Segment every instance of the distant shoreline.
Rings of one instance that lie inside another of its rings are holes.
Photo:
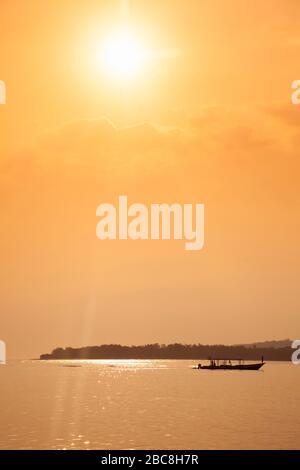
[[[229,346],[223,345],[181,344],[177,343],[168,345],[152,344],[140,346],[125,346],[114,344],[109,345],[91,346],[79,348],[56,348],[49,354],[42,354],[38,360],[56,360],[77,359],[127,360],[131,359],[140,360],[157,360],[161,359],[170,360],[196,360],[213,358],[256,360],[261,360],[263,355],[264,360],[275,361],[290,361],[293,351],[291,344],[282,346],[280,345],[285,342],[275,341],[250,345],[235,345]],[[265,344],[272,344],[272,346],[265,346]],[[290,341],[286,339],[286,344]]]

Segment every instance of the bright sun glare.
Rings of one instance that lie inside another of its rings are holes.
[[[101,55],[101,60],[104,70],[114,77],[120,80],[127,80],[135,78],[142,71],[145,61],[147,55],[146,51],[133,34],[126,30],[124,30],[113,35],[104,43]]]

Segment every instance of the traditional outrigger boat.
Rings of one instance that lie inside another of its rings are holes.
[[[207,365],[198,364],[198,366],[194,369],[209,370],[258,370],[265,364],[263,356],[260,363],[247,363],[242,359],[210,359],[210,363]],[[235,360],[238,363],[234,363]]]

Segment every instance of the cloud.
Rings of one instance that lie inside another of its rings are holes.
[[[284,124],[291,127],[295,127],[300,125],[300,106],[290,104],[282,103],[277,103],[264,108],[267,114],[279,120]]]
[[[209,196],[221,191],[227,194],[227,185],[244,188],[244,193],[249,184],[249,178],[256,182],[254,191],[262,191],[265,186],[261,186],[262,179],[268,180],[267,173],[273,171],[273,183],[288,175],[291,169],[295,170],[295,162],[289,166],[294,157],[295,145],[292,139],[288,150],[283,147],[281,138],[285,133],[285,125],[279,123],[276,128],[267,117],[279,117],[281,121],[294,124],[298,118],[294,111],[282,106],[278,107],[274,106],[260,110],[229,110],[221,107],[207,108],[199,110],[198,116],[192,117],[185,128],[160,126],[153,123],[145,123],[119,128],[110,120],[104,117],[97,120],[84,120],[67,123],[43,135],[35,147],[2,164],[2,181],[6,183],[8,192],[10,183],[16,188],[31,188],[43,186],[43,188],[59,186],[61,190],[74,194],[78,188],[86,193],[110,191],[114,193],[130,190],[138,196],[148,194],[150,198],[156,196],[182,197],[186,194],[203,194]]]
[[[76,122],[67,123],[56,130],[48,133],[41,141],[42,147],[47,150],[62,152],[66,155],[78,155],[80,154],[93,155],[97,152],[100,158],[107,154],[114,154],[123,148],[124,152],[137,153],[141,151],[147,152],[159,147],[172,144],[173,141],[180,138],[180,129],[172,127],[162,127],[148,122],[122,128],[118,128],[106,117],[96,120],[84,120]]]

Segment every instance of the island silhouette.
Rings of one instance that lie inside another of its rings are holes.
[[[88,346],[77,348],[70,347],[54,349],[51,353],[40,355],[40,360],[90,359],[208,359],[214,357],[224,357],[230,359],[259,360],[263,356],[265,360],[274,361],[290,361],[293,351],[290,340],[283,340],[281,341],[270,341],[245,345],[224,345],[220,344],[212,345],[172,343],[174,344],[161,344],[157,343],[142,345],[133,345],[129,346],[117,344],[106,344],[95,346]]]

